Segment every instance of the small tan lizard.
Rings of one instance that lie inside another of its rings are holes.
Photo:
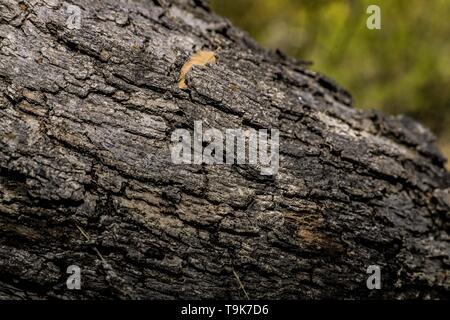
[[[187,89],[187,85],[185,81],[186,76],[192,66],[197,65],[204,65],[216,63],[217,60],[215,55],[215,51],[203,51],[203,50],[195,53],[191,56],[189,60],[185,63],[181,69],[178,83],[178,87],[183,90]]]

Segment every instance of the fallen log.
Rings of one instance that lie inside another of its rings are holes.
[[[450,179],[430,131],[409,118],[353,109],[351,95],[327,78],[308,69],[306,64],[289,58],[280,53],[264,50],[224,19],[210,12],[202,0],[152,1],[72,1],[2,0],[0,7],[0,299],[219,299],[400,298],[443,298],[449,296],[449,245]],[[174,164],[171,158],[171,134],[179,128],[194,132],[194,121],[202,121],[204,128],[279,130],[279,168],[275,174],[263,175],[256,164]],[[192,55],[202,50],[215,52],[216,63],[194,64],[185,72],[185,87],[179,87],[181,69]],[[370,265],[380,272],[381,289],[369,289]],[[79,267],[80,290],[68,280]]]

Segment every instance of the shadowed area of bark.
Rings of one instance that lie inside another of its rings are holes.
[[[0,1],[0,298],[27,299],[66,298],[134,298],[138,299],[245,298],[241,283],[251,299],[358,298],[441,298],[449,296],[450,249],[449,245],[450,177],[443,167],[444,160],[433,145],[434,138],[428,130],[410,119],[353,109],[350,95],[326,78],[307,69],[304,64],[277,53],[265,51],[227,21],[211,13],[202,1],[187,0],[169,1],[69,1],[81,8],[81,29],[67,29],[67,3],[58,0]],[[277,176],[261,176],[258,167],[246,165],[173,165],[170,156],[170,136],[177,127],[192,130],[195,119],[212,128],[274,128],[280,130],[280,167]],[[206,66],[192,66],[186,77],[187,91],[178,89],[179,71],[192,54],[200,50],[216,50],[217,63]],[[367,290],[367,266],[380,265],[382,272],[382,290]],[[82,271],[82,290],[67,290],[67,266],[78,265]]]

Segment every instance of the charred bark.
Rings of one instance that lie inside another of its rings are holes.
[[[262,49],[227,21],[211,13],[202,1],[187,0],[119,1],[69,1],[80,8],[81,28],[73,27],[67,3],[57,0],[0,1],[0,299],[96,298],[179,299],[198,298],[250,299],[348,298],[443,298],[449,295],[449,238],[450,180],[442,157],[433,145],[434,135],[411,119],[353,109],[350,95],[325,77],[307,69],[306,64]],[[171,133],[178,127],[192,130],[195,119],[215,128],[275,128],[280,130],[280,169],[275,176],[261,176],[257,167],[245,165],[173,165],[169,149]],[[217,64],[193,67],[186,76],[187,91],[177,87],[181,66],[198,50],[216,50]],[[382,290],[368,290],[366,284],[368,265],[381,266]],[[67,290],[67,267],[72,264],[81,267],[82,290]]]

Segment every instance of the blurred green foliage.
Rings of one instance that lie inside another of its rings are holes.
[[[331,77],[353,94],[355,107],[379,109],[391,114],[406,114],[426,124],[438,137],[438,142],[446,157],[450,159],[450,0],[235,0],[211,0],[211,6],[217,13],[228,18],[236,25],[250,33],[259,43],[268,48],[278,48],[288,54],[304,60],[312,60],[314,64],[312,68]],[[367,8],[371,3],[381,7],[381,30],[369,30],[366,26],[366,21],[369,16],[366,12]]]

